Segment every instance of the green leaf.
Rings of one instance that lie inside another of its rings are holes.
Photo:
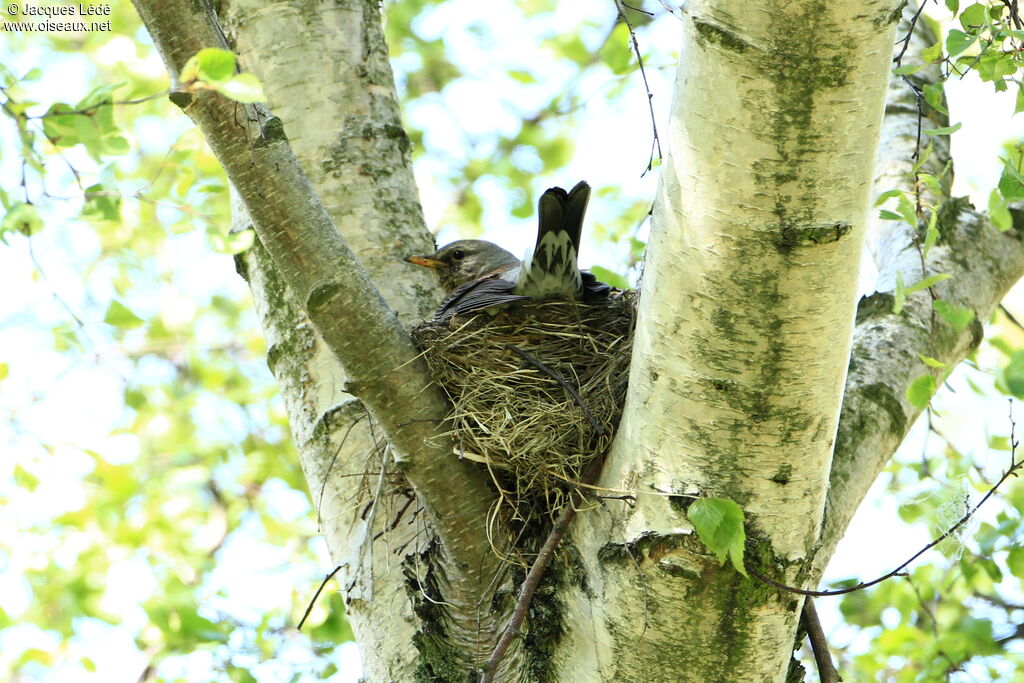
[[[1002,54],[1001,52],[990,52],[984,54],[977,61],[975,69],[983,81],[996,82],[996,87],[997,91],[1006,89],[998,87],[1004,77],[1014,74],[1017,68],[1016,62],[1011,56]]]
[[[931,63],[939,61],[942,55],[942,45],[941,41],[938,41],[921,52],[921,58],[924,62]]]
[[[931,287],[940,282],[950,278],[952,275],[945,273],[939,273],[923,278],[905,289],[905,294],[909,295]]]
[[[929,161],[934,151],[934,141],[929,139],[924,149],[917,160],[912,163],[912,170],[913,174],[917,174]]]
[[[962,125],[961,123],[956,123],[955,125],[943,127],[924,129],[923,133],[933,136],[949,135],[960,129]]]
[[[598,54],[613,73],[622,74],[630,70],[633,59],[628,28],[624,22],[620,22],[611,33],[608,38],[599,50]]]
[[[130,150],[130,146],[125,138],[119,135],[114,135],[101,138],[101,155],[120,155],[125,154]]]
[[[48,651],[38,648],[29,648],[22,652],[15,662],[16,670],[25,664],[30,662],[50,666],[54,660],[54,655]]]
[[[936,243],[939,236],[939,231],[937,227],[937,223],[938,211],[934,209],[929,217],[928,225],[923,246],[923,256],[927,258],[929,251]]]
[[[967,50],[977,40],[977,36],[972,36],[955,29],[951,29],[946,38],[946,51],[949,57],[952,58]]]
[[[926,84],[923,89],[923,94],[927,103],[934,109],[948,116],[949,112],[944,102],[944,87],[943,83]]]
[[[914,204],[905,193],[900,195],[898,202],[897,210],[901,215],[902,219],[910,226],[916,226],[918,222],[917,212],[915,204]]]
[[[930,367],[938,369],[945,369],[947,365],[938,360],[920,353],[917,354],[920,360]]]
[[[0,365],[0,381],[6,379],[9,375],[9,370],[10,368],[9,363],[3,362]]]
[[[93,133],[93,127],[80,115],[72,113],[72,109],[69,105],[62,103],[56,103],[47,110],[42,122],[44,133],[53,144],[62,147],[69,147],[79,143],[82,135],[89,136]]]
[[[1003,206],[989,211],[989,217],[994,226],[1001,232],[1006,232],[1012,228],[1012,215],[1007,206]]]
[[[545,41],[545,45],[549,47],[561,58],[567,58],[579,66],[585,66],[592,58],[592,52],[577,34],[563,33]]]
[[[199,69],[197,56],[193,55],[186,62],[179,75],[179,81],[184,84],[191,83],[191,82],[199,79]]]
[[[907,75],[915,73],[924,68],[925,64],[907,64],[893,69],[892,73],[896,75]]]
[[[931,375],[921,375],[914,380],[908,387],[906,391],[906,395],[911,404],[920,409],[926,408],[931,398],[934,394],[937,388],[937,381],[935,377]]]
[[[13,472],[14,483],[19,487],[31,492],[36,489],[40,482],[39,478],[34,475],[20,465],[15,465]]]
[[[1020,579],[1024,579],[1024,547],[1016,545],[1009,549],[1007,560],[1007,565],[1012,575]]]
[[[890,210],[882,209],[878,216],[884,220],[894,220],[898,221],[903,219],[901,215]]]
[[[15,204],[11,210],[6,213],[0,225],[0,240],[7,232],[19,232],[24,235],[31,236],[42,230],[44,223],[37,209],[34,205],[24,202]]]
[[[348,621],[345,617],[345,609],[344,602],[337,593],[332,593],[327,602],[325,621],[311,629],[310,634],[313,639],[319,641],[325,641],[338,643],[353,640],[354,636]]]
[[[969,32],[973,27],[977,27],[986,25],[988,16],[988,11],[986,7],[980,3],[974,3],[963,10],[959,17],[960,24]]]
[[[247,668],[230,665],[227,668],[229,679],[232,683],[258,683],[257,679],[255,678]]]
[[[933,301],[933,308],[942,317],[958,332],[962,331],[973,321],[975,314],[972,309],[955,305],[943,300]]]
[[[743,563],[743,557],[745,538],[743,510],[734,502],[726,499],[710,498],[701,498],[691,504],[687,511],[687,516],[704,545],[714,553],[720,564],[724,564],[727,556],[735,569],[743,575],[747,576]]]
[[[1016,97],[1015,104],[1014,114],[1024,111],[1024,83],[1018,85],[1017,93]]]
[[[1008,204],[1004,199],[998,188],[994,188],[990,194],[988,204],[988,214],[991,222],[1000,232],[1004,232],[1012,228],[1012,216],[1008,208]]]
[[[124,391],[124,401],[127,406],[135,410],[138,410],[145,406],[147,402],[144,391],[131,387],[126,387]]]
[[[82,215],[89,218],[116,221],[120,218],[120,197],[107,192],[103,185],[97,183],[87,188],[85,192],[86,201],[82,209]]]
[[[959,0],[945,0],[945,4],[948,10],[954,15],[956,15],[959,9]]]
[[[109,104],[112,100],[113,91],[126,84],[123,82],[104,85],[95,88],[91,91],[76,104],[74,109],[79,110],[87,110],[102,104]]]
[[[895,288],[892,313],[898,315],[902,312],[906,298],[906,292],[904,283],[902,273],[898,271],[896,278]]]
[[[1024,198],[1024,176],[1014,166],[1010,160],[1003,160],[1003,167],[997,187],[1003,198],[1009,202]]]
[[[104,322],[120,328],[127,329],[138,327],[145,322],[135,314],[132,311],[117,300],[113,300],[108,308],[104,318]]]
[[[590,270],[599,280],[619,289],[629,289],[629,283],[626,278],[619,274],[599,266],[592,266]]]
[[[876,207],[881,205],[887,200],[891,198],[898,197],[902,196],[905,193],[901,190],[897,189],[891,189],[880,194],[876,199],[874,204]]]
[[[257,76],[250,73],[242,73],[223,81],[216,84],[214,88],[232,100],[246,103],[267,101]]]
[[[930,189],[938,194],[942,194],[942,186],[939,177],[929,173],[921,172],[918,175],[918,179],[926,184]]]
[[[538,81],[531,71],[513,69],[507,72],[507,75],[514,80],[523,84],[532,84]]]
[[[1013,395],[1018,398],[1024,397],[1024,351],[1016,351],[1012,357],[1010,363],[1002,370],[1002,378],[1009,392]]]
[[[229,79],[235,74],[236,58],[234,53],[230,51],[216,48],[203,48],[196,55],[199,77],[207,81],[223,81]]]

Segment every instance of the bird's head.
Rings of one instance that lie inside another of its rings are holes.
[[[407,262],[433,269],[437,274],[445,293],[449,293],[457,287],[490,275],[502,273],[519,265],[519,260],[508,251],[493,243],[482,240],[458,240],[442,247],[430,256],[413,255],[406,258]]]

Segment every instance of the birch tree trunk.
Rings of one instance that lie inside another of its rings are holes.
[[[529,635],[506,654],[497,681],[782,681],[790,664],[801,601],[719,565],[696,538],[684,516],[690,494],[712,495],[737,501],[747,514],[749,564],[785,583],[813,588],[858,503],[918,413],[904,398],[905,387],[921,372],[915,350],[954,365],[980,339],[980,323],[960,333],[936,326],[926,291],[911,299],[903,316],[885,305],[897,271],[913,280],[916,226],[875,231],[881,292],[857,306],[855,290],[880,128],[886,112],[886,153],[878,182],[887,190],[907,161],[907,107],[899,87],[886,88],[900,5],[896,0],[797,3],[780,0],[695,0],[686,6],[667,161],[657,200],[625,414],[600,484],[636,493],[636,505],[614,502],[580,513],[528,621]],[[243,67],[259,75],[289,142],[267,135],[264,112],[245,110],[255,133],[239,133],[238,112],[201,93],[184,106],[209,138],[244,202],[237,227],[254,226],[262,242],[240,260],[267,334],[270,366],[282,389],[323,534],[340,569],[339,584],[364,655],[366,681],[475,680],[510,614],[515,583],[490,549],[484,527],[492,497],[482,477],[453,456],[440,421],[444,411],[387,313],[408,325],[428,315],[437,300],[433,281],[399,257],[428,250],[376,2],[268,5],[260,0],[232,0],[220,6],[220,22]],[[950,202],[948,240],[924,266],[953,273],[939,293],[985,317],[1024,270],[1021,227],[1002,235],[961,203]],[[224,43],[210,12],[182,0],[136,2],[173,75],[197,48]],[[363,355],[375,342],[408,373],[396,382],[393,366]],[[319,196],[280,210],[267,195]],[[293,150],[305,174],[285,173]],[[335,232],[300,232],[301,226],[332,224]]]
[[[849,350],[861,246],[899,4],[886,2],[788,3],[694,2],[687,6],[670,131],[670,149],[657,199],[644,277],[626,410],[602,482],[608,488],[638,490],[637,505],[585,516],[577,534],[590,588],[605,600],[588,600],[584,613],[601,645],[594,675],[601,680],[648,680],[684,660],[688,666],[673,680],[782,680],[790,661],[801,602],[721,567],[689,530],[682,495],[697,493],[735,500],[745,511],[755,567],[793,585],[804,582],[805,564],[817,543]],[[567,652],[567,666],[579,668],[585,664]]]

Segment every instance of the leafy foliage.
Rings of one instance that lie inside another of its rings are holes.
[[[139,22],[121,8],[112,34],[5,34],[0,70],[2,206],[0,269],[8,295],[1,310],[0,416],[7,456],[0,465],[0,516],[6,521],[0,557],[0,678],[65,679],[96,670],[106,679],[134,679],[150,664],[161,678],[174,679],[197,666],[208,669],[204,680],[273,675],[275,668],[322,678],[330,675],[337,646],[352,636],[336,600],[315,609],[308,637],[292,628],[327,558],[317,534],[280,401],[264,364],[265,348],[244,285],[235,276],[230,254],[246,246],[246,237],[226,235],[228,204],[225,179],[200,138],[166,101],[167,77],[149,45],[131,41]],[[63,80],[55,89],[51,75],[81,72],[80,87]]]
[[[256,77],[249,73],[237,73],[236,57],[231,51],[213,48],[204,48],[188,60],[181,73],[179,79],[183,87],[187,88],[199,84],[217,91],[231,99],[241,102],[260,102],[265,100],[261,85]]]
[[[310,505],[246,291],[234,275],[230,256],[246,248],[250,234],[227,235],[227,183],[199,136],[165,100],[167,77],[128,8],[118,7],[109,34],[6,33],[0,49],[0,273],[8,295],[0,303],[0,419],[9,457],[0,460],[0,587],[0,672],[54,681],[95,671],[107,680],[115,660],[131,658],[132,676],[152,664],[159,679],[251,680],[327,678],[336,674],[339,644],[352,637],[340,597],[332,594],[316,607],[304,635],[292,628],[329,561],[316,532]],[[526,0],[489,8],[516,30],[502,32],[478,16],[456,17],[438,0],[399,0],[385,4],[387,33],[418,169],[446,203],[437,211],[439,225],[468,236],[489,225],[532,216],[538,180],[609,152],[578,142],[589,117],[647,102],[636,86],[634,57],[611,3],[568,14],[554,0]],[[872,646],[843,648],[843,670],[856,680],[937,680],[964,671],[976,679],[1011,680],[1021,666],[1024,489],[1018,484],[985,513],[975,534],[941,544],[910,576],[841,598],[842,615]],[[1021,34],[1002,3],[947,3],[958,22],[915,63],[899,69],[909,77],[931,64],[954,76],[972,70],[998,90],[1017,90],[1017,111],[1024,111]],[[903,497],[902,519],[939,528],[948,518],[948,500],[918,493],[983,486],[990,472],[979,452],[945,443],[897,459],[889,470],[890,495]],[[1024,333],[1000,317],[996,335],[973,359],[983,371],[947,378],[961,393],[952,398],[926,357],[912,403],[933,406],[953,422],[965,394],[1024,396]],[[604,207],[592,232],[599,242],[620,244],[618,262],[606,261],[600,277],[621,284],[642,256],[651,192],[629,182],[644,167],[619,160],[618,178],[594,187]],[[690,506],[690,518],[708,549],[743,572],[743,513],[730,501],[703,498]],[[203,51],[184,76],[246,102],[262,97],[249,76],[237,74],[231,53]],[[898,191],[881,197],[884,217],[921,228],[923,255],[941,241],[940,205]],[[1004,150],[1001,175],[986,208],[996,226],[1011,229],[1010,203],[1024,199],[1024,148],[1016,142]],[[667,81],[676,58],[664,44],[643,37],[677,20],[663,11],[655,19],[629,9],[650,71]],[[974,313],[937,299],[934,312],[958,331],[973,321]],[[927,146],[913,170],[922,187],[938,192],[951,182],[949,171],[924,173]],[[926,87],[921,95],[932,110],[948,115],[941,87]],[[898,300],[937,283],[941,273],[899,287]],[[957,123],[928,128],[928,135],[956,135]],[[988,446],[1005,457],[1008,439],[995,435]],[[512,33],[522,41],[506,51],[495,48]]]

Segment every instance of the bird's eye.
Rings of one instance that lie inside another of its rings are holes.
[[[465,257],[465,253],[462,249],[457,249],[452,252],[452,258],[455,260],[460,260]]]

